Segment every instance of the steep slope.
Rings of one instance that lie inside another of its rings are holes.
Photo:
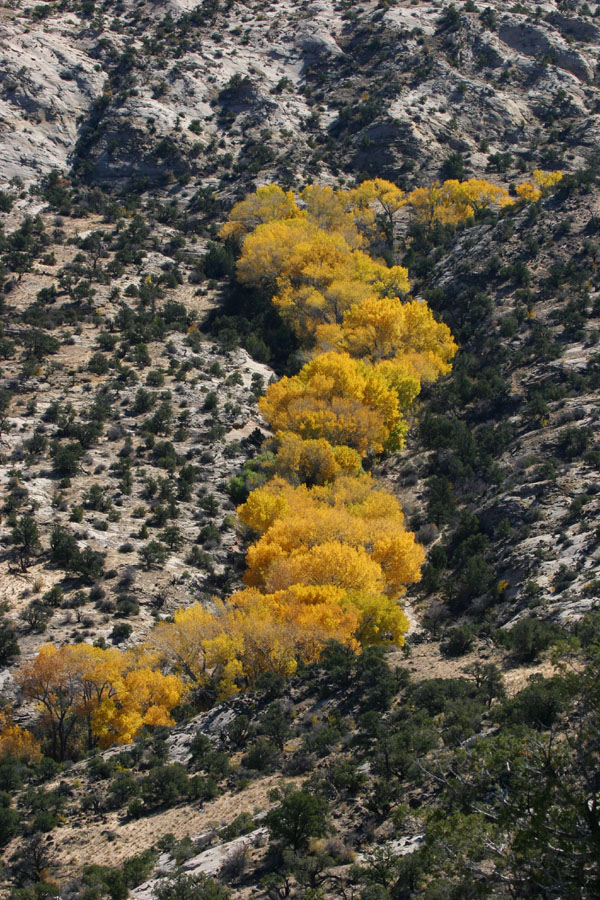
[[[420,226],[401,213],[395,226],[396,261],[408,267],[416,295],[449,325],[460,346],[451,376],[421,391],[405,450],[374,462],[374,473],[397,495],[428,554],[422,581],[408,592],[412,633],[405,651],[329,657],[285,686],[268,676],[258,692],[202,712],[216,697],[192,690],[172,732],[152,729],[129,749],[115,748],[86,760],[1,767],[0,839],[8,848],[2,888],[14,900],[46,896],[55,880],[64,897],[121,900],[130,888],[143,900],[185,861],[184,872],[216,876],[220,884],[196,885],[195,900],[221,900],[223,884],[237,897],[357,897],[361,900],[538,895],[562,900],[594,894],[598,887],[594,843],[597,784],[585,774],[597,761],[596,618],[600,592],[600,448],[598,444],[600,164],[599,19],[586,3],[302,2],[48,2],[28,8],[20,0],[0,8],[0,283],[1,687],[18,723],[30,726],[36,714],[15,689],[13,672],[46,641],[135,648],[159,617],[240,587],[247,536],[233,512],[264,475],[256,456],[266,430],[255,403],[270,379],[300,367],[298,343],[265,294],[236,284],[234,249],[216,236],[232,204],[260,184],[351,186],[366,177],[386,177],[408,190],[436,179],[479,177],[513,188],[536,168],[563,170],[563,180],[538,203],[482,213],[458,225]],[[287,845],[264,819],[285,800],[286,786],[325,800],[330,835],[316,822],[307,842]],[[69,561],[54,550],[62,528],[77,542]],[[16,531],[31,517],[40,541],[27,549]],[[558,873],[547,850],[558,840],[568,864]],[[98,864],[124,870],[84,872],[92,843]],[[160,900],[177,900],[192,888],[171,886]]]
[[[108,2],[86,8],[52,3],[4,11],[3,100],[5,179],[16,174],[28,181],[71,160],[84,177],[109,185],[179,183],[201,178],[235,191],[261,172],[279,180],[320,175],[374,173],[397,180],[435,176],[452,153],[468,155],[467,168],[479,173],[490,167],[511,174],[514,166],[553,165],[565,153],[568,166],[577,167],[597,141],[597,98],[598,28],[584,4],[565,11],[551,1],[531,9],[499,2],[481,9],[449,5],[396,3],[388,7],[366,3],[357,8],[334,2],[304,3],[172,4],[169,8]]]

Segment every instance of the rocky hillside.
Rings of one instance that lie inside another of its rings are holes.
[[[404,897],[594,897],[593,825],[548,786],[538,837],[518,802],[504,806],[467,760],[474,758],[499,785],[504,764],[520,740],[534,754],[557,734],[577,736],[579,756],[597,760],[590,648],[599,639],[594,617],[600,599],[600,7],[572,0],[540,3],[47,0],[33,6],[14,0],[0,6],[0,682],[16,723],[31,725],[35,710],[23,700],[13,676],[44,642],[135,648],[157,620],[240,586],[247,535],[234,514],[270,458],[258,455],[267,430],[255,403],[271,379],[295,372],[303,359],[289,325],[273,309],[268,298],[235,283],[235,248],[217,239],[231,205],[261,184],[349,186],[380,176],[408,190],[433,181],[481,177],[514,190],[535,168],[565,173],[559,185],[539,202],[427,229],[399,215],[394,260],[408,267],[415,295],[449,325],[460,347],[449,377],[422,390],[404,451],[373,461],[373,470],[400,499],[412,530],[428,550],[422,580],[407,593],[412,628],[407,649],[358,661],[331,657],[287,684],[270,685],[206,713],[206,697],[177,709],[178,727],[170,735],[157,729],[127,750],[115,749],[59,767],[48,757],[19,771],[1,765],[0,842],[7,847],[3,889],[12,900],[34,900],[58,884],[63,897],[222,900],[237,896],[402,900]],[[286,809],[286,795],[323,797],[309,833],[294,843],[268,811]],[[555,872],[541,845],[564,840],[565,878]],[[555,770],[577,788],[586,780],[569,757]],[[590,829],[590,845],[569,847],[565,834]],[[93,844],[98,864],[115,872],[84,872]],[[379,749],[385,732],[394,737],[390,754]],[[478,817],[491,829],[477,844]]]
[[[86,182],[120,188],[170,185],[170,193],[187,202],[199,179],[228,195],[241,193],[256,177],[293,183],[308,178],[350,178],[371,173],[399,182],[431,179],[459,164],[451,154],[462,154],[467,172],[497,171],[509,178],[536,165],[578,167],[598,142],[597,78],[599,27],[587,3],[516,4],[374,3],[207,3],[174,3],[158,7],[152,4],[46,2],[33,7],[8,2],[2,9],[2,177],[32,183],[49,170],[73,167]]]

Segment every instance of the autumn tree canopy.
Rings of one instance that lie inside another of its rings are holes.
[[[21,667],[16,679],[26,697],[37,705],[42,732],[48,736],[50,753],[61,761],[77,742],[84,742],[88,749],[96,746],[107,747],[114,743],[129,743],[143,725],[172,724],[169,713],[180,700],[183,684],[175,674],[164,675],[153,665],[137,662],[135,656],[112,648],[104,649],[81,643],[58,648],[51,644],[43,645],[36,656]]]
[[[62,760],[76,741],[89,748],[129,742],[143,726],[166,725],[187,684],[208,703],[253,685],[263,672],[292,675],[300,660],[315,660],[326,642],[334,640],[354,649],[385,641],[401,644],[409,625],[398,601],[408,585],[418,582],[425,552],[407,529],[398,499],[362,470],[366,459],[402,448],[408,426],[406,418],[423,385],[449,373],[457,347],[449,330],[422,300],[411,298],[408,270],[391,262],[400,219],[404,216],[426,228],[464,223],[486,209],[536,201],[562,178],[562,173],[537,171],[511,195],[505,188],[480,179],[450,180],[405,192],[384,179],[373,179],[347,191],[309,184],[298,196],[275,185],[263,186],[234,206],[220,236],[240,249],[236,275],[241,284],[267,293],[302,341],[307,361],[297,374],[270,385],[258,405],[273,432],[272,477],[238,508],[239,517],[255,537],[247,552],[246,587],[224,601],[217,599],[176,611],[172,621],[158,623],[138,653],[80,645],[57,648],[49,644],[23,666],[17,678],[25,696],[35,703],[54,756]],[[32,736],[6,720],[3,752],[34,756],[39,752]],[[23,547],[23,567],[37,545],[33,526],[16,527],[12,540]]]

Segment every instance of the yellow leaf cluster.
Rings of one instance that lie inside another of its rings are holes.
[[[393,496],[376,486],[360,467],[364,456],[401,448],[407,428],[403,415],[418,394],[423,380],[433,380],[449,371],[456,348],[448,327],[436,321],[425,303],[405,298],[410,286],[407,269],[372,258],[363,248],[384,238],[392,248],[397,215],[417,200],[380,178],[347,192],[312,185],[304,189],[293,207],[282,191],[269,194],[278,201],[270,206],[257,195],[234,207],[229,223],[245,236],[237,270],[239,282],[272,293],[274,303],[314,352],[298,374],[270,385],[258,406],[273,429],[277,450],[273,465],[275,476],[264,487],[254,490],[238,511],[241,519],[260,536],[247,552],[246,589],[209,608],[199,605],[178,613],[173,623],[162,623],[152,635],[152,646],[200,687],[215,686],[221,697],[267,670],[290,674],[299,658],[314,659],[324,641],[333,638],[351,646],[388,639],[401,643],[408,624],[396,597],[419,578],[425,551],[405,529],[401,507]],[[470,210],[507,200],[501,188],[474,181],[465,187],[449,182],[443,188],[444,203]]]
[[[220,235],[224,240],[230,237],[241,237],[248,233],[261,224],[277,220],[291,218],[301,215],[292,191],[284,192],[278,185],[267,185],[259,188],[254,194],[248,195],[243,201],[236,203],[229,214],[228,221],[221,230]]]
[[[518,197],[522,200],[529,203],[535,203],[539,201],[543,194],[547,192],[557,185],[563,179],[563,174],[561,170],[547,171],[536,169],[533,173],[533,181],[526,181],[516,186],[515,191]]]
[[[528,203],[536,203],[541,198],[542,194],[541,189],[531,182],[527,181],[516,186],[515,191],[518,197],[522,200]]]
[[[34,764],[40,761],[42,756],[39,743],[30,731],[13,722],[11,710],[0,712],[0,763],[12,760],[28,764]]]
[[[396,297],[380,297],[370,296],[362,304],[351,307],[345,314],[341,326],[320,326],[317,331],[318,345],[322,352],[333,349],[349,353],[352,357],[369,361],[375,365],[383,361],[392,362],[401,370],[411,373],[419,380],[431,381],[451,370],[451,360],[458,349],[446,324],[436,321],[428,305],[424,301],[412,300],[404,303]],[[400,396],[400,404],[404,408],[409,405],[416,395],[413,389],[409,390],[408,396]],[[384,371],[392,371],[389,366]]]
[[[561,170],[546,171],[537,169],[533,173],[533,177],[536,184],[544,191],[556,186],[563,178],[563,174]]]
[[[347,353],[328,352],[320,355],[306,364],[296,376],[283,378],[270,386],[259,402],[261,412],[276,432],[285,431],[293,432],[304,440],[323,439],[335,446],[341,445],[355,449],[362,457],[369,453],[379,453],[386,447],[400,447],[406,430],[398,395],[378,369],[352,357]]]
[[[225,604],[215,601],[212,611],[199,603],[178,612],[174,623],[161,623],[151,634],[151,642],[177,670],[189,678],[198,692],[205,690],[207,698],[224,699],[243,688],[252,687],[261,674],[268,672],[289,676],[296,671],[298,660],[315,661],[326,641],[336,640],[358,650],[360,641],[366,643],[388,639],[401,644],[408,624],[400,606],[387,596],[354,588],[350,590],[335,584],[311,584],[298,583],[268,593],[252,588],[237,592]]]
[[[242,284],[267,291],[314,355],[298,374],[270,385],[258,406],[273,429],[276,448],[271,481],[253,491],[238,511],[241,520],[259,536],[247,551],[246,588],[228,598],[177,610],[172,621],[158,624],[141,650],[127,653],[80,645],[58,649],[48,644],[21,671],[17,679],[27,697],[38,704],[57,756],[62,759],[73,729],[87,729],[88,746],[130,742],[143,726],[166,725],[187,681],[210,702],[252,685],[263,672],[293,675],[299,660],[315,660],[326,642],[333,639],[355,649],[372,642],[402,642],[409,625],[398,600],[408,585],[418,581],[425,552],[406,529],[399,501],[361,470],[364,456],[401,448],[407,428],[403,415],[417,397],[421,384],[448,373],[457,348],[448,327],[436,320],[426,303],[406,297],[410,287],[407,269],[389,265],[365,251],[384,241],[393,251],[396,219],[404,211],[425,226],[462,223],[483,209],[514,204],[506,189],[480,179],[450,180],[405,192],[384,179],[373,179],[348,192],[310,184],[297,196],[275,185],[264,186],[235,205],[220,235],[243,242],[236,275]],[[37,751],[33,737],[5,719],[0,754],[34,756]],[[517,197],[532,203],[562,178],[562,173],[534,171],[533,180],[516,188]],[[164,674],[160,666],[169,666],[175,674]]]
[[[373,180],[366,180],[358,187],[347,192],[350,203],[353,207],[355,216],[361,221],[366,212],[368,221],[368,211],[375,211],[386,217],[387,221],[392,221],[396,213],[406,205],[406,195],[402,190],[392,183],[379,177]]]
[[[143,667],[128,672],[114,683],[112,694],[98,705],[93,715],[93,732],[100,746],[104,748],[116,743],[131,743],[138,731],[145,725],[152,726],[174,724],[168,712],[179,702],[183,686],[181,680],[174,674],[163,675],[159,670]]]
[[[335,191],[328,186],[312,185],[305,187],[300,196],[305,208],[306,219],[323,232],[341,234],[350,249],[357,249],[364,244],[364,239],[357,227],[357,220],[352,205],[349,201],[349,193],[344,191]]]
[[[369,243],[383,239],[388,241],[393,229],[396,215],[406,203],[404,192],[395,185],[383,179],[364,181],[358,188],[347,190],[333,190],[330,186],[312,185],[305,187],[298,197],[276,185],[266,185],[233,206],[226,223],[220,231],[221,238],[226,239],[233,236],[240,239],[249,234],[259,225],[277,221],[302,218],[319,229],[329,233],[335,232],[342,235],[350,248],[356,249],[364,245],[365,241]]]
[[[274,462],[276,473],[292,484],[305,484],[309,485],[324,484],[332,481],[341,474],[357,475],[361,469],[361,458],[358,452],[347,446],[332,446],[325,438],[304,440],[292,431],[279,431],[277,437],[279,447]],[[254,491],[250,499],[258,492]]]
[[[284,220],[276,220],[259,226],[245,238],[237,269],[237,277],[242,284],[273,291],[273,303],[290,322],[302,339],[309,339],[320,323],[340,323],[345,311],[373,294],[381,296],[406,294],[410,287],[407,270],[401,266],[390,267],[373,259],[357,247],[360,242],[358,232],[353,237],[348,233],[351,223],[341,230],[327,231],[305,216]]]
[[[310,487],[303,485],[296,487],[277,477],[252,493],[248,501],[238,509],[239,517],[262,537],[248,549],[246,583],[270,592],[283,589],[295,584],[331,584],[347,590],[354,588],[376,594],[385,593],[395,597],[409,584],[418,580],[424,556],[423,548],[415,542],[414,535],[405,531],[403,513],[396,497],[376,485],[369,475],[341,476],[326,485]],[[256,511],[271,504],[273,497],[285,497],[281,512],[268,521]]]
[[[235,681],[240,672],[235,662],[241,650],[240,638],[231,631],[228,610],[221,602],[215,601],[212,609],[198,603],[189,608],[176,610],[173,623],[160,623],[151,633],[148,640],[149,646],[156,651],[162,660],[172,665],[178,673],[190,681],[196,687],[203,687],[210,682],[220,683],[219,697],[225,697],[236,690]]]
[[[290,676],[295,671],[298,646],[297,634],[280,617],[276,606],[258,592],[252,603],[238,595],[232,595],[227,604],[214,600],[211,609],[200,603],[176,612],[173,623],[160,623],[150,635],[149,642],[158,652],[160,656],[191,682],[197,692],[205,691],[207,698],[225,699],[245,686],[250,686],[262,672],[271,671]]]
[[[160,623],[149,636],[149,647],[208,696],[223,698],[244,687],[252,686],[260,674],[266,671],[292,675],[299,660],[316,660],[324,643],[333,639],[356,649],[362,644],[389,640],[401,644],[409,623],[396,600],[408,584],[418,581],[425,551],[405,529],[402,509],[394,496],[379,487],[369,475],[338,475],[326,483],[294,484],[278,475],[252,493],[238,511],[242,521],[261,536],[247,551],[246,589],[231,596],[226,603],[214,599],[210,607],[199,603],[176,612],[172,623]]]
[[[394,216],[407,205],[418,212],[426,201],[439,218],[442,207],[467,215],[487,204],[511,202],[505,189],[474,179],[462,183],[451,181],[407,195],[391,183],[375,178],[348,192],[312,185],[304,189],[292,215],[275,214],[246,234],[237,268],[238,279],[244,284],[273,291],[273,302],[318,356],[296,376],[269,388],[260,408],[276,432],[287,431],[306,441],[327,441],[331,447],[313,445],[304,452],[287,440],[281,449],[276,470],[295,480],[327,480],[339,473],[333,454],[336,447],[350,447],[362,455],[401,448],[407,428],[402,415],[419,393],[421,382],[448,373],[456,347],[448,328],[435,320],[426,303],[405,299],[410,286],[407,270],[401,266],[387,266],[359,248],[379,220],[393,237]],[[253,210],[266,188],[242,201]],[[286,194],[273,188],[281,208]],[[232,213],[232,221],[239,221],[239,203]],[[295,456],[299,468],[291,474]]]
[[[181,680],[173,675],[166,675],[147,664],[144,658],[112,648],[105,649],[84,644],[66,645],[58,648],[50,643],[42,646],[35,657],[23,665],[17,676],[24,695],[38,705],[41,725],[50,738],[53,754],[62,759],[70,741],[80,730],[86,733],[88,748],[130,742],[143,725],[171,724],[169,712],[179,701],[183,687]]]
[[[407,202],[418,221],[430,227],[435,223],[456,225],[472,217],[476,211],[495,206],[501,208],[514,202],[506,188],[498,186],[481,179],[476,178],[460,182],[451,178],[442,183],[435,182],[428,187],[418,187],[407,195]]]

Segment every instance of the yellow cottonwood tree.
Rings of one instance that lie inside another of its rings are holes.
[[[344,611],[338,602],[338,593],[330,586],[293,586],[289,589],[267,594],[254,589],[237,592],[230,600],[233,610],[234,627],[243,637],[243,649],[241,659],[244,677],[252,685],[263,671],[269,671],[285,675],[293,674],[296,669],[298,660],[314,661],[325,643],[332,639],[355,645],[352,633],[357,621],[357,617]]]
[[[377,223],[381,224],[381,231],[390,249],[394,250],[394,233],[397,214],[406,204],[406,195],[402,190],[392,183],[380,178],[363,181],[358,188],[345,192],[355,216],[359,228],[365,231],[371,242],[378,234]]]
[[[533,173],[533,177],[535,182],[543,192],[544,191],[548,190],[558,184],[563,179],[563,172],[560,170],[545,171],[545,170],[536,169]]]
[[[504,207],[515,203],[505,187],[493,184],[482,179],[473,178],[460,182],[451,180],[444,182],[443,186],[448,193],[464,200],[474,212],[493,206]]]
[[[215,600],[212,610],[199,603],[177,612],[173,623],[161,623],[149,636],[150,643],[183,674],[187,674],[196,690],[203,690],[209,701],[212,696],[223,699],[254,683],[261,673],[269,671],[288,676],[294,673],[299,658],[307,659],[331,637],[345,637],[348,633],[332,627],[327,629],[315,622],[309,626],[292,614],[281,598],[276,602],[273,597],[256,590],[245,590],[232,595],[225,604]]]
[[[379,486],[369,474],[362,474],[357,477],[338,477],[333,482],[320,486],[309,487],[305,485],[293,486],[282,477],[275,477],[261,487],[252,492],[247,501],[238,508],[237,512],[242,521],[259,534],[263,534],[291,514],[301,515],[310,520],[319,509],[340,510],[354,523],[352,527],[356,528],[364,521],[380,533],[391,528],[404,528],[404,516],[399,502],[395,496]],[[263,508],[271,504],[272,510],[276,501],[278,510],[268,517],[263,516]],[[286,539],[294,547],[299,538],[293,534],[289,534]]]
[[[299,217],[301,213],[292,191],[284,192],[278,185],[267,185],[257,189],[255,193],[249,195],[242,201],[235,204],[230,213],[227,222],[220,231],[220,238],[236,237],[240,238],[252,231],[259,225],[277,220]]]
[[[359,454],[351,448],[343,446],[332,446],[325,438],[304,440],[293,432],[286,431],[277,433],[278,448],[274,463],[275,471],[292,484],[323,484],[331,481],[339,475],[344,474],[357,475],[361,468],[361,459]]]
[[[302,339],[309,339],[320,323],[341,323],[345,311],[370,295],[397,296],[406,293],[410,287],[407,269],[401,266],[390,267],[373,259],[362,251],[351,247],[342,233],[337,231],[327,232],[306,218],[297,218],[260,225],[244,240],[241,256],[237,265],[237,276],[241,283],[272,291],[274,304],[290,322]]]
[[[298,243],[311,241],[320,230],[306,220],[305,216],[285,220],[278,220],[259,225],[245,237],[242,247],[242,254],[237,264],[237,278],[243,284],[253,287],[276,290],[278,279],[286,266],[293,248]],[[347,246],[341,235],[337,240],[341,254],[345,252]],[[335,252],[335,241],[331,241],[331,253]]]
[[[292,431],[304,439],[324,439],[333,445],[341,445],[353,448],[363,457],[369,452],[380,453],[385,447],[396,448],[402,446],[407,426],[403,419],[397,394],[377,371],[346,353],[329,352],[317,357],[305,365],[297,376],[283,378],[270,386],[259,402],[261,412],[276,431]]]
[[[295,583],[309,583],[332,584],[331,577],[344,578],[345,565],[362,567],[361,579],[367,578],[370,592],[399,595],[407,585],[418,580],[424,556],[423,548],[415,542],[414,534],[405,531],[403,514],[397,498],[376,486],[369,475],[357,477],[339,477],[330,484],[309,488],[304,485],[294,487],[281,478],[275,478],[251,494],[249,500],[238,509],[239,516],[247,525],[261,534],[261,538],[248,549],[246,584],[270,591]],[[327,545],[336,564],[340,566],[340,574],[332,577],[323,559],[323,552],[314,553],[315,548]],[[261,510],[271,505],[275,497],[285,497],[279,512],[267,524]],[[377,569],[362,564],[365,557],[349,554],[347,564],[340,560],[340,546],[364,552]],[[349,589],[352,585],[338,584]]]
[[[88,750],[94,746],[96,736],[94,732],[93,721],[96,711],[102,702],[114,694],[128,664],[127,655],[114,648],[103,649],[82,643],[69,648],[68,652],[70,665],[77,674],[80,684],[80,695],[77,711],[78,717],[85,719],[88,735]]]
[[[447,198],[444,194],[438,181],[427,187],[419,187],[410,192],[407,196],[407,201],[417,221],[430,228],[437,221],[446,223],[451,221],[458,222],[465,211],[465,203],[461,204],[461,209],[457,210],[453,204],[450,210],[447,205]]]
[[[236,659],[241,649],[240,641],[228,628],[228,608],[220,601],[214,601],[212,610],[199,603],[185,609],[175,611],[173,623],[160,623],[149,635],[147,645],[156,652],[163,661],[170,664],[197,689],[206,687],[211,681],[223,683],[219,695],[225,696],[239,673],[229,666],[230,661]]]
[[[224,698],[251,684],[266,670],[290,676],[300,660],[315,660],[326,641],[334,639],[356,649],[363,643],[391,640],[401,644],[409,624],[395,597],[418,578],[424,554],[411,533],[405,532],[403,513],[396,497],[378,487],[369,475],[341,475],[326,483],[310,487],[303,483],[295,487],[279,475],[253,493],[238,511],[243,521],[262,536],[248,551],[247,588],[232,595],[225,603],[214,599],[210,607],[200,604],[176,611],[173,622],[160,623],[148,637],[148,647],[210,697]]]
[[[480,179],[471,179],[461,182],[452,178],[442,183],[435,182],[428,187],[418,187],[408,194],[407,201],[418,221],[430,228],[435,222],[456,225],[473,216],[475,211],[492,206],[501,208],[514,202],[506,189]]]
[[[305,187],[300,196],[305,205],[307,220],[321,230],[330,233],[336,233],[341,235],[351,249],[356,249],[362,246],[364,241],[357,227],[355,218],[348,209],[347,196],[343,191],[333,191],[332,187],[313,184]]]
[[[102,701],[93,714],[93,730],[100,746],[105,748],[115,743],[131,743],[138,731],[144,726],[171,725],[173,721],[169,714],[179,701],[183,688],[183,682],[175,674],[163,675],[160,671],[146,667],[130,670],[116,682],[114,693]]]
[[[58,648],[50,643],[42,646],[35,657],[24,664],[15,677],[25,696],[36,703],[40,712],[39,726],[49,737],[52,755],[62,760],[81,726],[86,728],[88,748],[98,742],[103,748],[115,742],[128,743],[143,725],[167,724],[171,721],[168,714],[179,700],[183,685],[177,676],[163,674],[149,666],[135,666],[135,658],[112,648],[106,650],[85,645],[66,645]]]
[[[248,552],[248,570],[245,577],[247,583],[252,585],[256,571],[264,571],[260,580],[268,594],[297,584],[322,585],[333,585],[348,590],[352,588],[370,593],[383,593],[384,581],[381,568],[361,546],[354,547],[344,542],[333,540],[300,549],[287,556],[280,554],[274,555],[270,558],[267,566],[261,565],[262,560],[255,562],[258,553],[253,553],[253,547]]]
[[[42,729],[49,737],[51,754],[61,762],[65,757],[69,741],[78,721],[78,712],[81,699],[81,685],[78,668],[72,664],[71,647],[57,648],[50,643],[42,646],[35,657],[24,664],[16,675],[15,680],[22,690],[25,698],[35,702],[40,712],[39,720]]]
[[[0,764],[12,759],[27,764],[34,764],[40,761],[42,755],[39,743],[30,731],[23,728],[13,721],[11,710],[0,711]]]
[[[241,283],[273,288],[275,304],[289,320],[302,339],[309,337],[317,323],[324,321],[341,321],[343,313],[352,303],[360,301],[368,291],[368,285],[353,272],[353,253],[342,235],[323,231],[304,219],[290,222],[279,222],[260,227],[246,238],[237,270]]]
[[[212,611],[198,603],[177,613],[177,622],[160,624],[150,637],[154,645],[160,644],[163,654],[178,661],[182,647],[194,640],[202,662],[193,686],[204,688],[209,705],[212,697],[222,699],[253,685],[261,674],[268,672],[289,676],[295,672],[299,661],[316,661],[325,642],[334,639],[358,651],[361,644],[387,640],[402,644],[408,624],[400,606],[384,595],[333,584],[312,584],[296,583],[269,593],[253,588],[234,593],[225,604],[216,604]],[[206,626],[210,632],[218,634],[217,638],[206,638]],[[214,643],[220,643],[220,653],[213,654]]]
[[[396,599],[419,578],[425,552],[405,526],[399,501],[360,470],[363,456],[401,447],[406,429],[403,413],[418,395],[421,384],[448,373],[457,347],[447,326],[436,321],[426,303],[405,298],[410,286],[407,270],[372,258],[360,248],[381,238],[380,228],[392,247],[397,215],[405,207],[424,225],[461,223],[486,207],[502,207],[514,202],[506,189],[480,179],[449,180],[404,193],[393,184],[377,178],[347,192],[311,184],[297,198],[274,187],[261,189],[235,207],[221,235],[245,235],[237,270],[240,283],[271,292],[273,302],[315,354],[298,374],[270,385],[258,406],[275,432],[274,478],[254,491],[237,511],[242,521],[259,536],[247,551],[246,589],[208,607],[198,604],[176,613],[172,623],[161,623],[150,636],[149,647],[197,686],[222,697],[253,683],[263,671],[293,674],[299,659],[316,659],[324,642],[332,638],[356,649],[362,644],[384,640],[401,642],[409,624]],[[534,192],[557,182],[535,174]]]
[[[551,188],[557,185],[563,179],[563,174],[561,170],[547,171],[536,169],[533,173],[533,181],[526,181],[516,186],[515,191],[518,197],[525,202],[535,203],[540,200],[543,194],[548,192]]]
[[[542,190],[534,183],[527,181],[516,186],[515,190],[518,197],[525,202],[530,203],[535,203],[542,197]]]
[[[391,643],[400,646],[404,644],[406,634],[409,628],[409,622],[404,612],[399,604],[386,595],[377,596],[355,592],[352,596],[352,604],[360,616],[359,623],[354,633],[355,637],[361,646],[377,643],[387,640]]]
[[[348,352],[354,358],[368,360],[373,363],[391,361],[411,372],[420,380],[434,380],[450,371],[452,359],[458,349],[449,329],[444,323],[437,322],[426,302],[414,300],[403,302],[397,297],[382,297],[371,296],[347,311],[340,326],[323,325],[318,328],[316,334],[318,345],[324,353],[329,349]],[[406,399],[401,405],[409,404],[413,398]]]

